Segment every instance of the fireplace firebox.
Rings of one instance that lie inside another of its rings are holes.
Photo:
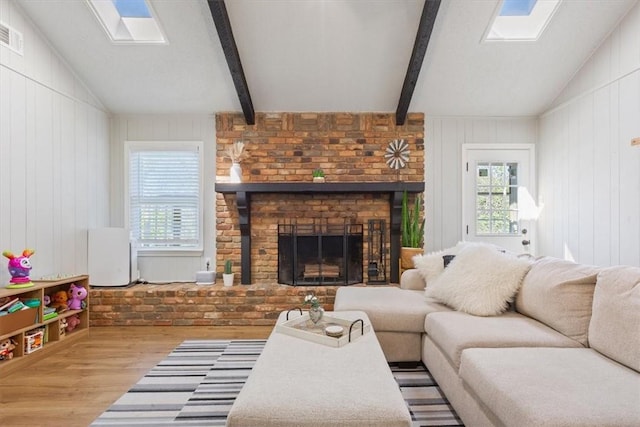
[[[388,239],[388,281],[392,283],[399,283],[400,277],[399,259],[400,255],[401,213],[403,193],[424,193],[424,182],[343,182],[312,183],[308,182],[269,182],[247,183],[215,183],[215,191],[224,196],[224,202],[219,200],[215,203],[227,203],[227,196],[234,198],[237,211],[237,218],[240,235],[240,249],[241,283],[247,285],[252,284],[252,200],[264,194],[313,195],[356,194],[370,194],[376,197],[380,195],[388,197],[389,234]],[[222,260],[222,255],[219,250],[217,259]]]
[[[363,282],[363,224],[339,224],[315,223],[313,224],[278,224],[278,283],[296,286],[303,285],[348,285]]]

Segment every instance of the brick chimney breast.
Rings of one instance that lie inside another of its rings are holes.
[[[243,140],[248,155],[241,163],[244,183],[311,182],[314,169],[323,169],[327,183],[370,182],[424,182],[424,113],[410,113],[404,126],[395,126],[395,113],[257,113],[255,125],[246,125],[242,113],[217,113],[216,118],[217,145],[216,168],[218,181],[227,180],[231,163],[224,155],[227,148],[237,140]],[[253,283],[277,283],[277,227],[279,223],[316,218],[336,222],[349,221],[366,224],[368,219],[384,219],[389,223],[389,197],[382,194],[267,194],[253,194],[250,207],[251,225],[251,275]],[[232,259],[238,272],[240,264],[240,230],[235,195],[217,193],[216,198],[216,271],[221,275],[225,259]],[[410,155],[407,167],[398,171],[390,169],[385,162],[384,154],[389,142],[395,139],[405,139],[409,145]],[[365,235],[364,260],[366,265],[367,244]]]

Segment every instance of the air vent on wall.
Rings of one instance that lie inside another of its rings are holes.
[[[8,47],[12,50],[21,55],[23,55],[23,36],[21,33],[5,24],[2,22],[0,22],[0,44],[4,45]]]

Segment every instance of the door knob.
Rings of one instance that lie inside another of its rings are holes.
[[[527,246],[530,245],[530,240],[525,240],[527,239],[523,240],[521,241],[523,242],[521,242],[523,246]]]

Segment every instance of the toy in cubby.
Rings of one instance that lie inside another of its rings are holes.
[[[16,347],[17,343],[13,338],[7,338],[0,341],[0,361],[7,360],[11,360],[13,357],[13,352]]]
[[[69,288],[68,293],[68,308],[72,310],[79,310],[85,308],[85,300],[87,296],[87,289],[81,286],[77,286],[72,283]]]
[[[68,299],[68,295],[67,291],[62,290],[58,290],[50,297],[51,301],[49,306],[55,308],[58,312],[62,312],[68,309],[68,305],[67,303]]]
[[[21,256],[15,256],[11,251],[5,251],[1,254],[9,259],[8,268],[9,272],[12,277],[10,284],[5,287],[9,288],[26,288],[34,285],[29,276],[30,271],[32,268],[29,258],[36,252],[30,249],[25,249]]]
[[[66,335],[66,328],[68,327],[68,323],[66,318],[61,318],[59,324],[59,337],[62,338]]]
[[[37,328],[32,330],[25,333],[24,340],[24,350],[25,354],[29,354],[34,352],[43,348],[44,344],[44,338],[45,328]]]
[[[45,322],[58,316],[58,313],[56,308],[50,306],[52,301],[51,302],[51,297],[48,295],[44,295],[43,300],[43,321],[46,321]]]
[[[69,333],[73,331],[76,327],[80,325],[81,321],[78,315],[75,314],[66,318],[67,322],[66,332]]]

